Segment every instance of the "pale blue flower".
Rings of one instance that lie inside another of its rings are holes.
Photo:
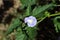
[[[26,17],[24,20],[25,23],[27,23],[28,27],[34,27],[37,23],[37,19],[33,16],[28,16],[30,17]]]

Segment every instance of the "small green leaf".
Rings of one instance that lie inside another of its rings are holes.
[[[27,38],[25,34],[20,34],[19,32],[19,35],[16,35],[16,40],[26,40]]]
[[[27,34],[28,34],[30,39],[33,40],[35,39],[37,32],[38,31],[34,28],[27,27],[29,28],[25,29],[27,30]]]
[[[20,0],[22,4],[23,9],[25,6],[32,5],[36,3],[36,0]]]
[[[45,16],[49,17],[50,16],[50,12],[46,11],[45,14]]]
[[[52,3],[50,4],[49,4],[42,6],[35,7],[32,12],[32,15],[35,16],[40,14],[46,10],[47,9],[53,6],[55,4]]]
[[[22,23],[22,27],[25,27],[25,23]]]
[[[21,21],[17,18],[18,19],[14,19],[7,30],[6,34],[8,34],[12,32],[13,30],[14,29],[20,25],[21,23]]]
[[[15,33],[16,40],[27,40],[27,35],[23,33],[22,29],[20,28],[18,28],[16,34]]]
[[[28,6],[26,10],[25,16],[29,16],[31,13],[31,6]]]
[[[54,24],[56,32],[59,32],[60,30],[60,22],[57,20],[60,19],[60,16],[56,16],[58,17],[54,18],[53,22],[54,20]]]

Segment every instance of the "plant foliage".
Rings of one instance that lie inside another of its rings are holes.
[[[7,30],[6,34],[8,35],[9,34],[13,32],[15,28],[16,32],[15,31],[16,40],[35,40],[36,34],[37,36],[37,32],[38,26],[37,28],[38,23],[42,22],[46,17],[57,16],[55,14],[51,14],[50,16],[50,14],[47,10],[51,9],[51,6],[53,8],[55,4],[53,3],[48,4],[41,6],[42,5],[37,5],[37,3],[36,2],[37,0],[20,0],[22,4],[21,8],[25,10],[26,11],[22,13],[24,14],[19,14],[19,16],[12,21],[8,29]],[[34,27],[28,27],[24,22],[24,18],[28,16],[32,16],[36,17],[38,21],[36,26]],[[60,28],[60,22],[56,19],[60,19],[60,16],[59,16],[55,18],[54,18],[53,22],[54,20],[54,25],[57,32],[59,32]],[[33,9],[32,10],[32,5],[36,5]],[[26,9],[23,8],[27,7],[26,8]],[[46,13],[46,11],[47,11],[47,12]],[[58,13],[57,14],[58,16]]]
[[[60,16],[56,16],[58,17],[55,17],[53,21],[54,21],[54,24],[56,32],[59,32],[60,30]]]

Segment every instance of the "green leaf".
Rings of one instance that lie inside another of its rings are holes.
[[[56,32],[59,32],[60,30],[60,16],[56,16],[58,17],[54,18],[54,20],[53,20]],[[59,20],[59,21],[58,22],[58,20]]]
[[[16,34],[15,33],[16,39],[17,40],[27,40],[27,38],[26,34],[24,34],[21,28],[18,28]]]
[[[19,35],[16,35],[16,40],[26,40],[27,38],[25,34],[20,34],[19,32]]]
[[[31,6],[28,6],[26,10],[26,13],[23,15],[28,16],[29,16],[31,12]]]
[[[50,12],[46,11],[45,14],[45,16],[49,17],[50,16]]]
[[[24,6],[32,5],[36,3],[36,0],[20,0],[22,4],[22,8],[26,7]]]
[[[35,16],[40,14],[46,10],[47,9],[53,6],[54,4],[52,2],[51,4],[47,4],[43,6],[39,6],[34,8],[32,12],[32,15]]]
[[[6,34],[9,34],[10,33],[17,27],[21,24],[21,21],[17,18],[18,19],[14,19],[7,30]]]
[[[35,39],[37,32],[37,30],[33,27],[34,28],[27,27],[26,31],[27,29],[27,33],[30,39],[33,40]]]

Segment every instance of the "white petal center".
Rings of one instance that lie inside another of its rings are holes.
[[[28,20],[28,23],[32,23],[34,21],[32,20]]]

